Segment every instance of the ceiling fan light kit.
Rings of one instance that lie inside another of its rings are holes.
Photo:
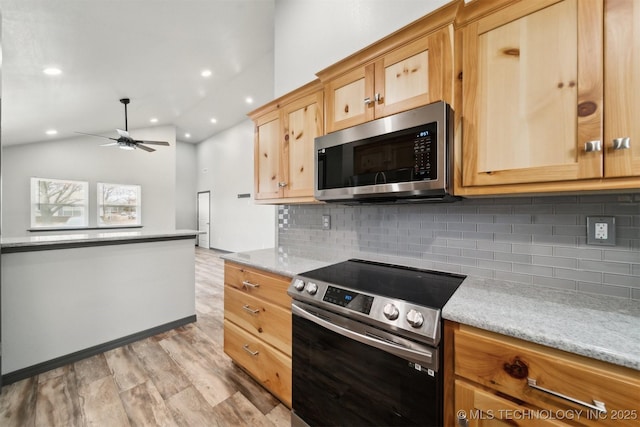
[[[130,102],[130,98],[123,98],[119,101],[124,105],[125,111],[125,130],[117,129],[116,130],[119,136],[118,138],[114,138],[98,135],[80,132],[76,132],[76,133],[109,139],[115,141],[110,143],[103,144],[100,146],[117,146],[124,150],[133,150],[139,148],[145,151],[150,152],[157,151],[154,149],[145,145],[149,145],[170,146],[169,142],[163,141],[135,140],[128,134],[128,121],[127,106]]]

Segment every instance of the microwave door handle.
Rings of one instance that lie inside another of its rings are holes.
[[[369,335],[364,335],[333,323],[323,319],[292,303],[292,313],[340,335],[354,340],[402,358],[420,362],[425,368],[433,363],[433,353],[429,351],[419,351],[397,345],[387,341],[383,341]]]

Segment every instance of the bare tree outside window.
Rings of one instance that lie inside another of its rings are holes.
[[[97,221],[99,226],[134,226],[141,225],[141,187],[138,185],[129,185],[98,183],[98,217]]]
[[[88,182],[37,178],[31,178],[31,228],[61,228],[84,227],[88,226]]]

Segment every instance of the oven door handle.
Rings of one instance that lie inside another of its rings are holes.
[[[359,342],[405,359],[417,362],[426,367],[430,366],[434,363],[433,358],[433,352],[427,350],[423,351],[412,349],[395,344],[388,341],[379,339],[369,335],[364,335],[321,318],[310,312],[292,303],[292,313],[345,337],[350,338]],[[433,370],[438,370],[434,366]]]

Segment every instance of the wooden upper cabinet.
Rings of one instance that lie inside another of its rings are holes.
[[[331,132],[442,100],[452,104],[453,94],[453,24],[460,2],[454,1],[445,6],[347,58],[316,74],[324,84],[325,93],[326,131]]]
[[[260,202],[269,203],[312,202],[314,189],[314,138],[323,134],[323,93],[319,81],[314,81],[248,114],[255,124],[254,161],[254,177],[255,199]]]
[[[314,163],[314,139],[323,134],[323,99],[322,92],[317,92],[287,104],[282,109],[283,115],[284,155],[283,162],[286,184],[283,189],[285,198],[300,197],[313,197],[315,164]]]
[[[281,197],[281,192],[280,183],[282,179],[280,168],[280,140],[281,124],[279,111],[275,110],[257,119],[255,123],[254,159],[255,181],[255,186],[254,190],[256,199],[269,199]]]
[[[464,186],[507,184],[573,180],[602,177],[602,162],[598,152],[584,152],[585,142],[601,140],[602,124],[602,30],[602,5],[599,1],[580,2],[576,0],[518,2],[467,25],[463,30],[463,108],[462,178]]]
[[[606,177],[621,177],[640,176],[640,3],[636,0],[606,0],[605,5],[605,47],[604,51],[605,69],[605,98],[604,153],[605,157],[604,172]]]

